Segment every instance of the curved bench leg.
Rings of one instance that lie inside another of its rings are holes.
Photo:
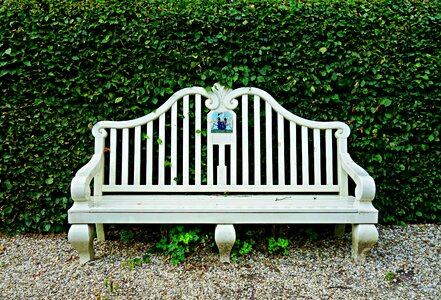
[[[356,260],[363,260],[366,254],[371,248],[378,240],[379,234],[378,236],[378,231],[375,226],[376,225],[370,224],[354,224],[352,228],[352,257]]]
[[[229,224],[230,225],[217,225],[215,231],[215,240],[219,250],[220,256],[220,261],[223,262],[230,262],[230,254],[233,247],[236,239],[236,235],[235,230],[233,225]]]
[[[84,224],[73,224],[70,228],[68,234],[68,239],[74,248],[78,251],[80,259],[80,263],[83,264],[89,261],[94,259],[93,239],[94,237],[94,228],[92,225]]]

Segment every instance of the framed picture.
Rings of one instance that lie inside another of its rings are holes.
[[[212,113],[211,128],[211,133],[232,133],[233,131],[233,117],[231,113],[227,111],[228,112],[214,112]]]

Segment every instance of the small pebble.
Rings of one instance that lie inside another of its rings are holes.
[[[124,263],[131,258],[141,258],[146,248],[127,245],[119,241],[94,242],[97,260],[80,266],[77,253],[68,242],[66,234],[52,235],[24,235],[12,236],[0,235],[0,299],[216,299],[441,299],[441,242],[441,225],[429,225],[388,226],[378,225],[380,239],[363,262],[354,262],[350,256],[351,237],[348,233],[341,239],[328,239],[316,241],[292,241],[288,256],[267,256],[256,251],[229,264],[220,264],[217,254],[209,251],[191,256],[184,264],[172,265],[160,254],[152,254],[150,262],[130,268]]]

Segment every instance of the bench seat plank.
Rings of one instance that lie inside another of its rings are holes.
[[[116,210],[120,212],[129,212],[133,211],[148,212],[244,212],[244,210],[252,212],[318,212],[322,211],[333,212],[357,212],[353,197],[325,196],[295,195],[229,195],[226,197],[222,195],[218,196],[208,195],[176,195],[114,195],[94,197],[89,208],[90,212],[102,212]]]
[[[211,224],[230,223],[234,224],[271,223],[285,224],[290,223],[323,223],[330,224],[349,223],[361,220],[365,223],[377,223],[377,210],[359,212],[355,205],[354,196],[346,197],[323,195],[273,195],[230,195],[226,197],[222,195],[217,196],[211,195],[113,195],[98,197],[93,197],[89,205],[74,207],[69,212],[70,221],[77,223],[90,223],[92,218],[95,222],[106,223],[139,223],[143,220],[149,223],[206,223]]]

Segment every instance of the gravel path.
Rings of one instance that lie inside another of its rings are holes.
[[[256,252],[229,264],[221,264],[214,252],[194,255],[183,264],[175,266],[167,262],[165,257],[159,254],[151,254],[151,262],[131,269],[123,264],[127,259],[141,257],[149,246],[147,242],[128,245],[118,241],[95,242],[97,260],[80,267],[77,255],[68,242],[66,235],[30,235],[10,237],[0,234],[0,299],[232,299],[441,299],[441,225],[410,225],[405,227],[391,226],[379,226],[380,240],[364,262],[353,262],[350,258],[350,234],[339,240],[329,238],[313,241],[303,238],[292,240],[288,257],[269,256]]]

